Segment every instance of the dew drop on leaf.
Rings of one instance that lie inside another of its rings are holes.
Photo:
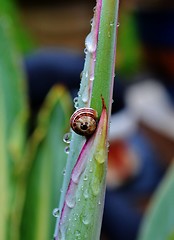
[[[108,32],[108,36],[110,39],[111,35],[110,31],[108,31]]]
[[[70,150],[70,147],[68,146],[66,146],[64,150],[65,153],[68,154],[69,154]]]
[[[95,157],[94,155],[96,161],[100,164],[104,163],[106,159],[106,155],[104,150],[101,149],[99,150],[95,153]]]
[[[84,92],[82,94],[82,101],[85,103],[87,103],[89,98],[88,85],[84,90]]]
[[[78,109],[79,107],[79,103],[77,101],[74,105],[75,109]]]
[[[60,212],[59,208],[57,208],[53,209],[53,213],[52,211],[53,216],[57,218],[60,214]]]
[[[65,177],[66,171],[66,169],[63,169],[62,173]]]
[[[93,81],[94,79],[94,75],[93,73],[90,77],[90,81]]]
[[[65,200],[68,207],[70,208],[74,208],[75,204],[76,204],[76,200],[75,196],[74,196],[70,194],[66,196],[66,200]]]
[[[89,197],[89,193],[88,189],[85,189],[83,195],[85,199],[88,199]]]
[[[93,9],[93,12],[97,11],[96,10],[96,5]]]
[[[84,177],[84,181],[87,181],[88,180],[88,176],[86,174]]]
[[[82,221],[84,225],[88,225],[90,223],[90,219],[89,215],[84,215],[82,219]]]
[[[84,51],[85,54],[89,53],[88,52],[87,48],[85,48]]]
[[[100,190],[100,184],[98,179],[96,177],[93,181],[91,186],[93,194],[95,195],[93,196],[97,196],[99,194]]]
[[[78,97],[75,97],[73,101],[74,103],[78,102]],[[82,74],[82,73],[81,72],[81,74]]]
[[[96,50],[96,44],[93,39],[94,38],[92,32],[90,32],[87,36],[85,40],[85,44],[86,48],[89,53],[94,53]]]
[[[80,74],[80,79],[82,79],[83,75],[83,70]]]
[[[72,136],[71,132],[69,132],[65,134],[63,138],[63,141],[66,143],[70,143],[71,141],[71,136]]]
[[[76,230],[75,232],[75,236],[78,237],[80,237],[81,234],[79,230]]]

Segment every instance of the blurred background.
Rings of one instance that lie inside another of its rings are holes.
[[[162,0],[145,1],[135,0],[128,1],[122,0],[120,4],[118,37],[117,46],[116,71],[110,133],[110,144],[106,199],[101,240],[132,240],[136,239],[142,219],[153,194],[174,158],[174,5],[172,1]],[[84,59],[84,46],[85,38],[90,30],[90,21],[93,15],[93,9],[95,5],[95,0],[76,0],[72,1],[54,0],[37,0],[33,1],[9,0],[11,20],[17,19],[22,30],[17,44],[21,52],[24,69],[26,74],[30,113],[29,124],[29,136],[33,133],[37,123],[36,117],[50,89],[55,85],[60,84],[66,87],[72,99],[76,96],[80,83],[80,73],[83,69]],[[25,234],[26,226],[22,226],[22,230]],[[5,0],[1,0],[2,7]],[[71,108],[70,113],[74,110]]]

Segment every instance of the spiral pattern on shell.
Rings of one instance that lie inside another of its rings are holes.
[[[88,137],[94,133],[97,127],[97,122],[98,116],[97,111],[91,108],[80,108],[74,112],[70,119],[70,124],[73,131],[80,135]]]

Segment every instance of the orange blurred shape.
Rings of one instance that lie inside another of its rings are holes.
[[[107,186],[110,187],[116,187],[126,183],[136,175],[139,169],[139,162],[138,157],[124,140],[118,140],[111,142],[109,152],[108,170],[107,179]]]

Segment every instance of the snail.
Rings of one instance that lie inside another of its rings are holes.
[[[97,122],[98,116],[97,111],[91,108],[87,108],[83,107],[85,108],[80,108],[74,112],[70,119],[70,124],[73,131],[80,135],[87,137],[88,137],[94,133],[97,127]]]

